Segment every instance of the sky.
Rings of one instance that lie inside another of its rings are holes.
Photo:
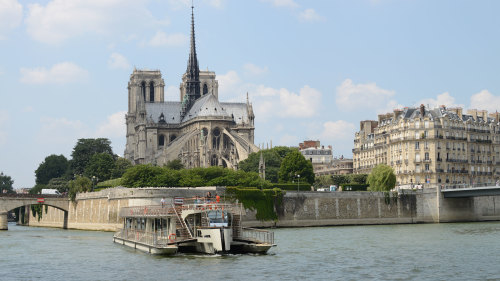
[[[421,105],[485,109],[492,112],[500,109],[500,16],[500,1],[352,0],[194,0],[197,50],[200,68],[215,71],[219,82],[219,101],[245,102],[247,91],[255,113],[255,144],[296,146],[304,140],[320,140],[323,145],[332,145],[334,156],[352,157],[353,139],[361,120],[376,120],[378,114],[390,112],[394,109]],[[165,83],[166,100],[179,100],[179,83],[188,63],[191,0],[0,0],[0,171],[14,178],[14,188],[31,187],[35,182],[34,170],[50,154],[64,154],[69,160],[73,148],[79,138],[110,138],[115,154],[123,155],[125,143],[125,115],[127,108],[127,83],[134,68],[161,70]]]

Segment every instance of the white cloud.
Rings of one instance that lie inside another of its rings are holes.
[[[237,95],[243,94],[245,90],[240,88],[242,88],[242,81],[236,71],[230,69],[226,74],[218,75],[217,78],[219,85],[219,100],[224,100],[228,98],[233,98]]]
[[[380,88],[374,83],[360,84],[354,84],[351,79],[347,79],[342,82],[342,84],[336,88],[336,103],[339,109],[346,111],[350,111],[355,110],[360,111],[368,109],[378,109],[383,108],[390,102],[390,98],[396,93],[393,91]]]
[[[162,31],[157,31],[157,32],[153,37],[148,43],[149,46],[157,47],[162,46],[181,46],[185,45],[188,41],[188,37],[184,34],[180,33],[168,34]]]
[[[464,105],[458,104],[455,103],[455,98],[450,95],[449,92],[444,92],[436,97],[436,99],[432,98],[423,99],[418,102],[415,106],[419,106],[422,104],[429,107],[430,108],[435,108],[444,105],[447,107],[464,107]]]
[[[21,23],[23,15],[23,8],[21,4],[16,0],[0,0],[0,39],[5,38],[6,34],[16,27]]]
[[[80,36],[86,34],[96,34],[113,35],[122,31],[128,33],[141,26],[148,26],[148,27],[165,24],[165,21],[159,21],[154,18],[149,10],[145,6],[146,0],[110,0],[106,1],[100,0],[52,0],[45,5],[37,4],[29,4],[27,15],[25,21],[28,34],[35,40],[50,44],[57,44],[71,38]]]
[[[33,68],[20,68],[21,75],[20,82],[28,84],[63,84],[75,82],[85,81],[89,76],[88,71],[71,62],[64,62],[53,65],[49,70],[43,67]]]
[[[7,131],[6,126],[9,119],[9,116],[7,111],[0,110],[0,145],[2,145],[6,143],[7,141]]]
[[[342,120],[336,121],[328,121],[323,124],[323,130],[320,135],[320,139],[326,141],[350,140],[352,140],[356,129],[355,125],[346,121]]]
[[[311,117],[317,114],[321,101],[321,93],[317,90],[306,85],[300,90],[299,94],[292,93],[285,89],[280,89],[279,94],[279,98],[282,110],[278,111],[278,115],[282,117]]]
[[[324,21],[325,19],[324,17],[318,14],[317,14],[315,10],[311,8],[309,8],[299,13],[299,20],[303,21],[304,22],[313,22]]]
[[[235,101],[240,102],[244,101],[246,92],[248,92],[254,105],[253,108],[259,118],[276,117],[311,117],[317,114],[321,102],[322,94],[317,90],[306,85],[300,90],[298,94],[284,88],[278,89],[273,88],[262,85],[258,85],[249,83],[243,83],[236,71],[232,70],[225,74],[218,76],[219,86],[219,100],[224,101]],[[275,109],[280,107],[280,111]]]
[[[120,69],[127,70],[130,68],[130,64],[126,58],[122,55],[118,53],[115,52],[111,54],[109,59],[108,60],[108,67],[112,69]]]
[[[96,137],[102,137],[106,138],[121,137],[125,138],[126,131],[125,118],[126,111],[120,111],[108,116],[106,122],[105,122],[99,126],[96,132]]]
[[[476,109],[486,110],[490,112],[493,112],[500,111],[500,96],[496,96],[491,93],[487,90],[483,90],[471,96],[470,103],[470,107]]]
[[[296,8],[300,6],[293,0],[261,0],[264,2],[270,3],[274,5],[275,7],[279,7]]]
[[[251,63],[248,63],[244,65],[243,68],[246,74],[249,75],[256,76],[264,74],[268,72],[268,68],[267,66],[263,67],[260,67],[256,65]]]

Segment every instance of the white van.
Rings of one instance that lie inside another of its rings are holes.
[[[42,189],[41,192],[41,194],[52,195],[61,195],[59,191],[56,189]]]

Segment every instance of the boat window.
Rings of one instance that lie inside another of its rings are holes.
[[[227,227],[228,225],[228,215],[227,211],[219,210],[214,210],[207,212],[207,213],[209,220],[209,226],[212,227]]]

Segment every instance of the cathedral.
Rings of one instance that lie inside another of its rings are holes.
[[[144,164],[163,165],[175,159],[180,159],[186,168],[217,166],[226,167],[234,169],[238,169],[238,162],[247,158],[249,154],[260,150],[254,144],[254,115],[252,105],[247,98],[245,103],[226,103],[218,101],[218,84],[215,73],[211,71],[200,71],[196,51],[194,21],[194,11],[192,6],[190,49],[187,68],[179,88],[180,97],[179,101],[164,101],[164,90],[165,84],[160,71],[142,70],[133,69],[128,86],[128,111],[126,115],[126,145],[124,157],[135,164]]]

